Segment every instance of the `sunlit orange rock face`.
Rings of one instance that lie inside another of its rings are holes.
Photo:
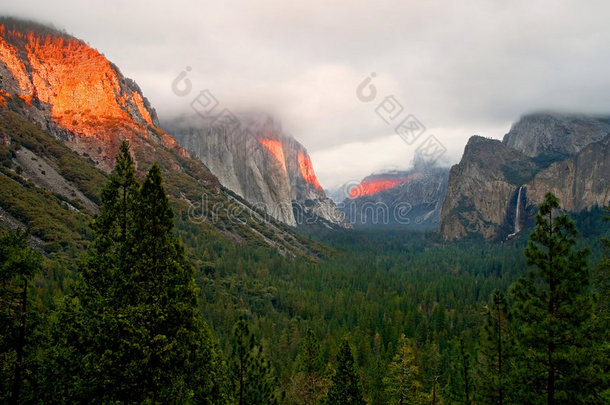
[[[113,154],[118,140],[125,138],[133,141],[139,138],[149,139],[153,134],[168,148],[178,147],[174,140],[157,127],[145,100],[136,85],[124,78],[117,69],[103,55],[80,40],[58,34],[39,34],[32,31],[22,32],[7,29],[4,25],[0,25],[0,61],[4,63],[17,84],[17,88],[13,87],[10,91],[24,100],[29,107],[34,101],[50,114],[50,120],[58,126],[74,134],[83,142],[98,146],[109,146],[108,155]],[[92,143],[86,139],[97,140]],[[0,106],[7,103],[0,101]]]
[[[258,142],[264,146],[275,158],[278,162],[282,166],[284,171],[286,171],[286,164],[285,159],[282,142],[280,140],[266,139],[258,139]]]
[[[301,174],[304,180],[308,183],[312,185],[317,189],[322,190],[322,188],[318,181],[313,169],[313,165],[310,158],[302,152],[298,152],[298,162]]]
[[[351,189],[349,193],[349,198],[355,198],[368,195],[372,195],[384,190],[392,188],[414,180],[421,176],[418,172],[405,177],[397,178],[384,178],[366,179],[356,186]]]
[[[313,169],[313,165],[308,155],[298,150],[297,154],[298,166],[303,180],[317,189],[322,191],[322,188],[318,181]],[[287,171],[286,160],[284,152],[284,146],[281,140],[258,138],[258,142],[266,148],[282,167],[285,172]]]

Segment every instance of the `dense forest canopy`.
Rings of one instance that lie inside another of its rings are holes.
[[[0,247],[0,373],[0,401],[18,403],[209,403],[266,404],[369,403],[374,404],[607,403],[609,368],[608,311],[609,227],[601,208],[568,217],[557,210],[560,203],[551,193],[540,207],[534,228],[507,243],[491,243],[476,239],[445,243],[433,232],[398,231],[346,231],[317,236],[326,253],[319,260],[287,257],[268,247],[237,244],[207,235],[196,237],[187,221],[175,221],[158,165],[151,166],[144,178],[136,178],[128,143],[122,143],[116,167],[98,196],[102,208],[87,232],[50,253],[32,249],[28,233],[3,232]]]

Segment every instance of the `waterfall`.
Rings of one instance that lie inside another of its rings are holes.
[[[520,186],[518,192],[517,199],[515,216],[514,223],[514,232],[510,234],[509,234],[507,238],[510,238],[514,236],[520,232],[520,216],[521,202],[521,198],[523,186]]]

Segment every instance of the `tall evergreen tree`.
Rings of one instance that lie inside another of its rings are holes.
[[[444,397],[452,402],[451,403],[468,405],[472,403],[473,394],[472,377],[472,359],[465,340],[465,336],[463,335],[453,342],[451,349],[451,361],[449,368],[447,383]]]
[[[528,264],[534,267],[527,277],[519,280],[512,288],[511,292],[515,305],[514,315],[517,322],[517,336],[521,350],[519,368],[521,380],[520,384],[523,388],[521,401],[529,403],[563,404],[598,403],[596,398],[599,389],[595,359],[591,357],[593,348],[591,329],[593,303],[589,289],[589,270],[586,259],[588,251],[575,249],[577,231],[575,225],[567,215],[557,215],[560,200],[548,192],[536,216],[536,225],[525,252]]]
[[[428,403],[430,399],[423,391],[423,385],[422,380],[416,359],[416,348],[414,342],[406,338],[404,334],[399,339],[397,352],[392,361],[388,366],[387,375],[384,381],[386,388],[388,398],[390,404],[406,405],[409,404],[421,404]]]
[[[152,403],[194,401],[204,403],[217,402],[223,398],[219,375],[222,365],[218,358],[208,329],[201,317],[197,302],[197,292],[193,279],[193,269],[186,261],[183,248],[173,233],[173,213],[162,185],[160,170],[156,164],[150,169],[141,187],[135,179],[133,164],[127,143],[123,141],[117,160],[117,165],[101,195],[102,210],[94,222],[95,238],[85,257],[74,291],[64,302],[56,331],[56,374],[72,376],[68,381],[51,388],[51,394],[66,401]]]
[[[174,398],[192,398],[199,402],[205,400],[216,400],[219,393],[216,373],[220,372],[221,364],[216,355],[210,332],[202,319],[197,302],[197,289],[194,282],[194,269],[186,260],[183,246],[173,233],[173,212],[162,184],[160,167],[155,163],[146,175],[136,200],[136,215],[133,221],[133,231],[127,235],[127,244],[132,246],[131,255],[135,258],[129,274],[128,285],[131,290],[131,301],[123,310],[124,317],[131,320],[128,331],[134,337],[133,346],[140,357],[142,374],[138,378],[139,387],[144,392],[154,393],[161,402]],[[140,339],[149,340],[147,345],[138,344]],[[133,327],[134,322],[141,327]]]
[[[598,341],[600,365],[602,372],[600,394],[603,403],[610,403],[610,239],[602,236],[601,241],[604,247],[604,253],[597,267],[595,275],[595,287],[598,298],[598,309],[596,315],[596,330],[599,336]],[[604,216],[604,220],[610,221],[610,216]],[[606,207],[605,212],[610,213],[610,207]]]
[[[325,375],[325,365],[321,357],[320,346],[318,341],[313,331],[308,329],[305,336],[302,341],[301,347],[296,362],[296,372],[292,379],[292,394],[294,394],[292,400],[296,403],[307,405],[313,405],[318,403],[322,396],[326,384]]]
[[[597,267],[595,274],[595,286],[598,297],[600,317],[601,315],[606,321],[610,321],[610,238],[606,237],[602,237],[600,240],[604,248],[604,253]],[[604,216],[604,221],[610,221],[610,216]],[[604,211],[610,213],[610,207],[607,207]]]
[[[351,404],[365,404],[361,391],[359,379],[354,363],[354,361],[349,343],[345,338],[341,344],[339,351],[337,355],[336,370],[332,378],[332,384],[327,394],[326,403],[335,405]]]
[[[387,403],[384,380],[386,373],[386,362],[382,358],[381,353],[382,345],[380,333],[376,333],[374,339],[373,355],[374,359],[373,367],[370,368],[369,373],[369,403],[372,405],[381,405]]]
[[[507,398],[512,393],[509,384],[510,365],[512,361],[511,357],[514,349],[512,327],[509,314],[507,299],[503,293],[497,290],[492,295],[485,311],[485,322],[481,332],[481,339],[479,343],[478,360],[477,397],[481,403],[502,405],[512,402]]]
[[[233,331],[232,354],[231,370],[235,401],[238,405],[259,404],[264,405],[277,403],[275,396],[273,378],[270,365],[263,355],[262,349],[256,342],[255,336],[250,331],[246,317],[242,316],[235,325]]]
[[[23,382],[29,382],[28,376],[30,367],[35,360],[35,356],[27,350],[33,339],[33,329],[30,325],[32,312],[28,292],[28,286],[35,271],[39,268],[41,261],[41,256],[27,245],[28,234],[24,232],[10,232],[0,237],[0,382],[0,401],[14,404],[23,403],[30,393],[25,393],[23,388],[33,389]]]

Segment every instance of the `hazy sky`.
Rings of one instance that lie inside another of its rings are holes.
[[[283,128],[308,148],[322,186],[329,187],[359,179],[375,170],[409,168],[415,149],[431,134],[448,150],[442,158],[446,164],[458,162],[468,137],[477,134],[500,139],[520,115],[535,110],[554,110],[601,114],[610,112],[610,1],[431,1],[349,1],[345,0],[273,1],[164,1],[138,0],[124,1],[4,0],[1,13],[52,23],[91,44],[121,68],[123,73],[136,81],[162,117],[187,109],[199,90],[209,89],[222,106],[236,111],[253,109],[271,112],[283,122]],[[404,107],[394,124],[411,113],[426,127],[426,132],[409,146],[374,111],[388,95]],[[188,66],[193,91],[182,98],[171,91],[172,80]],[[356,87],[374,71],[375,100],[363,103],[356,95]]]

